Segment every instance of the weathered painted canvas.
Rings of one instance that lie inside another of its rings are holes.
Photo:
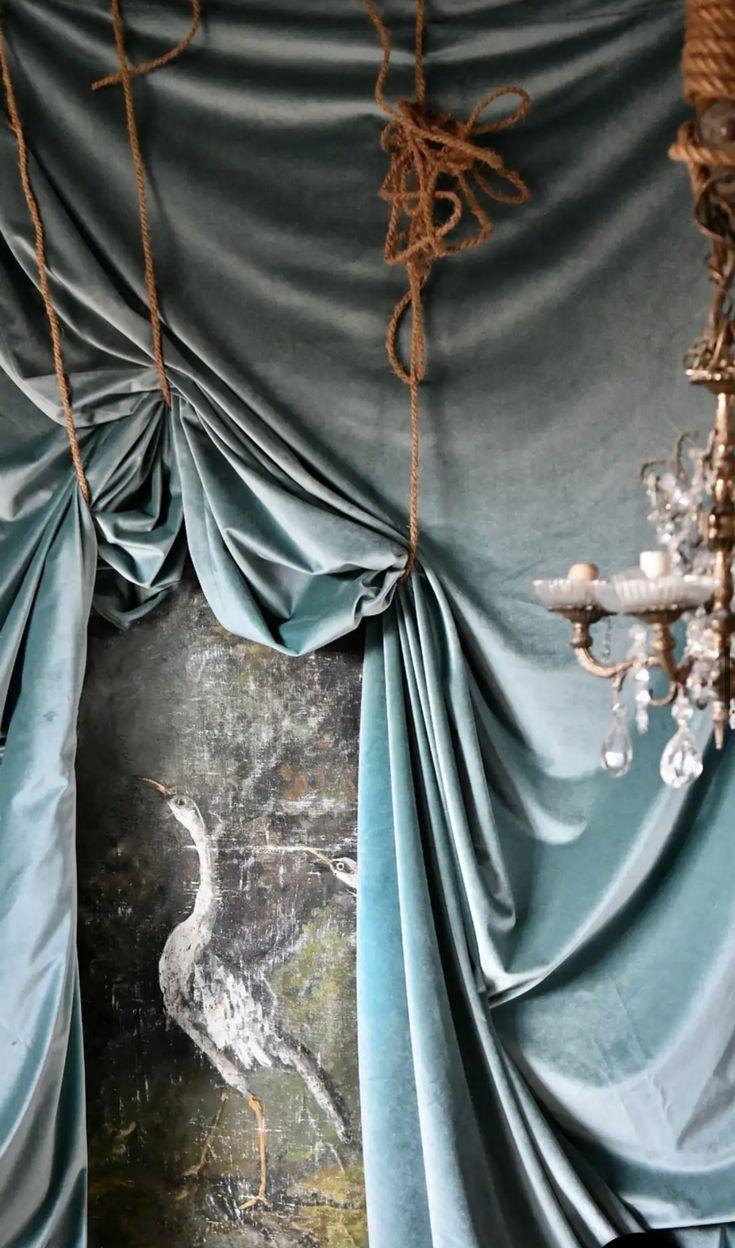
[[[123,635],[99,621],[93,628],[80,727],[79,786],[80,949],[88,1070],[92,1245],[101,1248],[157,1248],[167,1239],[178,1247],[350,1248],[367,1244],[359,1132],[354,994],[356,757],[360,654],[353,644],[294,661],[230,635],[217,625],[195,584],[188,584],[151,616]],[[257,1199],[267,1179],[267,1200]]]

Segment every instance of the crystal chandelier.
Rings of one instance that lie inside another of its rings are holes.
[[[641,553],[639,567],[603,578],[593,563],[575,563],[564,578],[534,581],[534,589],[543,606],[572,623],[571,645],[583,670],[612,683],[614,721],[601,747],[601,764],[610,777],[626,775],[634,757],[624,691],[632,689],[633,718],[639,734],[647,730],[651,708],[671,707],[675,729],[661,756],[660,771],[663,781],[677,790],[691,784],[702,773],[703,761],[689,724],[696,709],[710,715],[716,748],[721,750],[728,730],[735,730],[733,567],[735,550],[735,328],[730,291],[735,273],[735,67],[730,49],[735,45],[735,0],[721,0],[721,5],[689,0],[683,66],[686,96],[697,110],[697,120],[683,125],[670,155],[688,165],[694,193],[696,222],[710,242],[709,274],[714,287],[707,328],[684,360],[688,380],[716,394],[716,419],[706,447],[693,446],[693,434],[679,436],[670,462],[645,464],[640,472],[658,548]],[[593,654],[592,626],[616,616],[632,617],[627,654],[614,662],[610,656],[609,632],[600,658]],[[661,696],[654,696],[651,677],[658,671],[666,681]],[[681,620],[683,635],[678,655],[673,626]]]

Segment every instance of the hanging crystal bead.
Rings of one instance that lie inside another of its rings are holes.
[[[702,756],[688,726],[693,714],[693,709],[687,697],[680,692],[672,708],[672,715],[677,725],[677,731],[665,747],[661,758],[660,773],[663,780],[670,788],[681,789],[692,783],[701,775],[703,768]]]
[[[619,701],[613,705],[613,722],[610,730],[602,743],[601,752],[601,765],[604,771],[612,778],[619,778],[627,773],[632,763],[633,755],[631,737],[626,723],[625,710]]]
[[[687,688],[689,693],[696,705],[702,709],[706,706],[709,695],[709,690],[707,684],[707,673],[702,664],[695,662],[687,679]]]
[[[703,768],[703,760],[692,735],[687,728],[680,728],[674,735],[665,748],[661,757],[660,772],[663,781],[669,786],[675,789],[686,787],[701,775]]]
[[[609,663],[611,658],[612,650],[612,617],[608,616],[605,620],[603,638],[601,648],[601,661],[604,663]]]
[[[685,729],[693,716],[693,709],[689,700],[684,692],[680,692],[676,698],[672,708],[672,716],[680,729]]]

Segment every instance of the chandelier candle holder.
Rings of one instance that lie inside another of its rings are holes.
[[[735,544],[735,421],[733,413],[734,376],[731,389],[718,391],[715,427],[706,448],[688,447],[689,433],[678,439],[671,463],[646,463],[640,472],[660,548],[641,552],[639,567],[603,577],[594,563],[575,563],[564,578],[534,581],[534,589],[544,607],[572,623],[571,645],[584,671],[611,682],[613,698],[613,725],[602,743],[601,760],[604,771],[616,778],[628,773],[634,753],[623,695],[627,681],[632,685],[634,720],[639,734],[648,731],[650,709],[671,706],[676,728],[661,757],[661,776],[673,788],[682,788],[702,774],[702,758],[689,726],[696,709],[710,713],[717,748],[722,748],[728,728],[735,728],[735,691],[732,656],[735,615],[732,609]],[[593,653],[593,626],[616,615],[632,617],[627,655],[613,662],[609,654],[609,635],[601,658]],[[660,671],[666,684],[662,697],[652,695],[651,675]],[[684,638],[679,659],[673,627],[678,620],[684,621]]]
[[[639,567],[603,578],[594,563],[575,563],[564,578],[534,581],[534,589],[544,607],[572,623],[572,647],[584,671],[609,681],[613,690],[613,724],[601,747],[601,765],[610,776],[624,776],[634,757],[623,696],[625,682],[632,681],[635,726],[641,734],[648,730],[650,709],[669,705],[677,727],[661,758],[661,778],[677,790],[699,777],[704,764],[688,725],[695,710],[709,711],[717,749],[722,749],[728,729],[735,729],[733,562],[735,551],[735,370],[732,378],[717,378],[718,406],[708,447],[684,450],[691,434],[680,436],[670,463],[645,463],[641,474],[660,548],[641,552]],[[616,615],[632,617],[629,652],[619,661],[593,655],[593,625]],[[652,672],[662,673],[666,684],[663,696],[655,699],[650,688]],[[679,618],[684,624],[684,642],[678,659],[673,626]]]
[[[602,745],[601,762],[606,772],[615,778],[626,774],[632,764],[632,745],[623,691],[632,685],[634,718],[639,733],[647,731],[650,709],[670,706],[676,728],[661,757],[662,780],[676,789],[690,784],[702,773],[703,761],[689,726],[695,710],[709,714],[716,748],[722,750],[728,731],[735,730],[733,559],[735,552],[735,313],[731,296],[735,271],[735,15],[735,0],[687,0],[687,23],[682,65],[685,97],[696,109],[696,118],[683,124],[669,155],[687,166],[693,190],[695,223],[709,242],[708,269],[713,291],[706,328],[683,361],[689,381],[716,394],[715,424],[705,447],[693,446],[693,434],[679,436],[670,463],[650,462],[640,470],[659,547],[641,554],[638,568],[604,578],[593,563],[574,563],[565,578],[535,581],[534,588],[544,606],[572,623],[571,644],[583,669],[612,683],[613,724]],[[632,616],[627,654],[617,662],[610,659],[610,616]],[[592,627],[606,619],[608,632],[600,659],[593,654]],[[651,678],[656,671],[665,679],[662,696],[653,697]],[[673,626],[681,620],[682,640],[679,656]]]

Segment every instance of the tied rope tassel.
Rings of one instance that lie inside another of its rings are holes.
[[[74,420],[68,377],[64,365],[60,328],[49,285],[45,235],[42,220],[31,182],[29,170],[28,149],[18,108],[7,55],[3,29],[0,22],[0,67],[10,125],[16,140],[19,172],[23,192],[34,231],[35,253],[40,291],[49,327],[55,372],[73,464],[79,488],[86,505],[90,506],[90,491],[84,468]]]
[[[182,40],[167,52],[136,67],[129,63],[126,52],[123,19],[119,0],[110,0],[115,43],[120,70],[92,82],[93,91],[112,85],[121,85],[123,92],[127,129],[136,182],[141,243],[143,252],[146,288],[151,328],[152,350],[158,375],[160,389],[166,406],[171,405],[171,392],[163,355],[160,313],[147,204],[145,173],[133,100],[132,83],[133,78],[149,73],[170,63],[186,50],[193,40],[201,23],[201,0],[191,0],[192,20],[189,30]]]
[[[437,258],[477,247],[493,234],[493,225],[476,191],[497,203],[520,204],[528,200],[530,191],[518,172],[506,166],[498,153],[475,142],[477,137],[507,129],[525,117],[530,101],[527,91],[515,85],[496,89],[483,98],[464,123],[448,113],[435,112],[427,107],[423,54],[425,22],[425,0],[416,1],[415,52],[415,101],[400,100],[395,107],[386,102],[384,91],[390,65],[391,43],[388,31],[372,0],[362,0],[381,42],[383,55],[375,86],[375,101],[388,119],[381,136],[381,146],[391,162],[379,194],[391,207],[383,257],[388,264],[405,266],[408,288],[396,304],[388,325],[386,347],[391,368],[410,391],[411,453],[408,556],[401,580],[407,579],[415,564],[419,536],[418,513],[420,448],[419,387],[426,370],[426,346],[422,304],[422,292]],[[480,117],[492,102],[506,95],[515,95],[520,101],[514,112],[500,120],[480,124]],[[410,309],[411,323],[408,363],[400,360],[398,336],[403,317]],[[476,227],[469,236],[452,241],[450,237],[468,212]],[[487,180],[487,171],[514,190],[507,191]],[[446,209],[440,220],[439,208]]]

